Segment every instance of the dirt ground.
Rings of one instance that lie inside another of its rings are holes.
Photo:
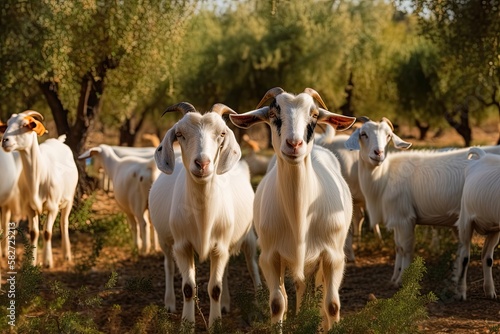
[[[74,290],[86,285],[91,291],[101,289],[115,270],[118,274],[118,287],[124,287],[130,278],[147,279],[153,288],[134,294],[121,289],[106,295],[98,312],[97,322],[100,330],[106,333],[125,333],[131,330],[139,318],[142,310],[150,304],[161,306],[163,302],[164,286],[163,256],[159,253],[146,256],[139,256],[133,253],[129,247],[105,247],[91,271],[82,275],[76,274],[74,268],[62,262],[62,255],[59,242],[54,240],[55,269],[42,271],[47,281],[58,280]],[[473,258],[468,277],[468,302],[455,301],[450,295],[451,283],[445,274],[438,275],[439,279],[435,278],[435,273],[444,269],[439,267],[439,256],[420,254],[424,257],[428,271],[422,283],[422,294],[432,291],[439,297],[438,301],[428,306],[428,319],[418,326],[423,333],[491,333],[492,329],[500,330],[500,300],[491,300],[484,297],[482,286],[482,272],[478,258]],[[381,298],[391,297],[397,290],[388,282],[392,274],[393,252],[391,240],[379,244],[378,248],[364,246],[363,242],[373,242],[374,235],[365,231],[365,236],[355,244],[357,261],[347,265],[341,291],[341,316],[356,312],[366,304],[371,295]],[[231,259],[229,266],[230,293],[233,297],[244,291],[251,293],[253,289],[243,256]],[[202,263],[197,268],[197,281],[199,285],[199,309],[197,313],[196,333],[207,332],[203,321],[208,321],[209,303],[206,290],[208,282],[208,263]],[[251,326],[242,314],[238,302],[233,300],[231,312],[223,315],[223,322],[230,331],[250,332]],[[72,248],[76,260],[88,253],[91,242],[88,235],[76,232],[72,234]],[[104,191],[99,191],[94,207],[101,213],[114,213],[118,211],[112,199]],[[500,252],[497,247],[494,269],[497,293],[500,292]],[[182,310],[182,300],[180,294],[181,278],[177,273],[175,283],[177,294],[177,312]],[[111,320],[110,315],[113,304],[119,304],[122,310],[117,320]],[[386,234],[389,240],[391,234]],[[179,320],[179,314],[174,317]]]
[[[146,279],[153,287],[137,293],[130,293],[122,289],[118,289],[104,298],[101,306],[97,311],[97,321],[100,330],[106,333],[126,333],[131,330],[145,307],[152,304],[163,306],[164,285],[163,255],[158,253],[146,256],[139,256],[128,247],[105,246],[91,271],[81,275],[75,273],[74,267],[63,262],[59,239],[55,235],[54,248],[55,269],[43,269],[43,276],[48,282],[58,280],[68,287],[76,290],[85,284],[91,290],[101,289],[108,280],[113,270],[118,273],[118,287],[125,286],[130,278]],[[468,298],[466,302],[455,301],[450,295],[452,286],[447,273],[448,268],[440,268],[440,256],[420,252],[426,263],[428,271],[424,278],[422,293],[433,291],[440,299],[428,306],[428,319],[422,322],[419,327],[423,333],[491,333],[494,328],[498,334],[500,326],[500,299],[492,300],[484,298],[482,272],[479,256],[472,258],[468,276]],[[362,243],[375,237],[370,232],[366,232],[362,240],[355,242],[357,261],[347,265],[343,282],[340,292],[341,302],[341,317],[358,311],[366,304],[371,295],[381,298],[391,297],[397,290],[389,282],[392,272],[394,253],[390,239],[393,235],[386,232],[387,240],[376,247],[364,247]],[[204,321],[208,321],[209,304],[206,289],[208,282],[208,263],[202,263],[197,268],[199,307],[197,314],[196,333],[206,333]],[[243,256],[231,259],[229,266],[230,293],[233,297],[244,290],[252,293],[253,289]],[[251,326],[242,314],[240,307],[233,299],[231,312],[223,315],[223,322],[230,331],[250,332]],[[91,242],[89,235],[76,232],[71,234],[72,248],[75,259],[89,255]],[[93,210],[101,216],[118,212],[111,195],[99,190]],[[497,246],[493,273],[496,283],[496,291],[500,296],[500,250]],[[177,312],[182,310],[182,299],[180,295],[181,276],[177,273],[175,283],[177,294]],[[120,305],[122,310],[117,319],[110,319],[111,310],[114,304]],[[497,139],[496,131],[492,130],[494,134],[485,138],[491,143]],[[2,261],[2,271],[5,272],[6,266]],[[457,140],[448,136],[444,136],[451,141]],[[446,272],[436,276],[435,272]],[[179,313],[174,317],[180,321]],[[485,132],[479,129],[477,133]]]

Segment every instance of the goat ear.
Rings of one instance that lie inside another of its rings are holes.
[[[81,160],[89,158],[98,154],[102,152],[102,151],[101,147],[93,147],[95,148],[91,148],[86,151],[79,156],[78,157],[79,160]]]
[[[27,116],[26,119],[28,121],[27,126],[28,128],[37,133],[38,136],[41,136],[48,132],[42,123],[31,116]]]
[[[241,157],[241,150],[235,137],[233,132],[226,126],[226,134],[223,142],[221,147],[219,161],[217,167],[216,173],[220,175],[225,173],[231,169],[239,160]]]
[[[407,142],[401,139],[400,137],[393,133],[392,137],[392,141],[395,148],[402,149],[407,149],[411,147],[412,143]]]
[[[348,129],[355,123],[356,119],[355,117],[346,116],[330,112],[325,109],[318,108],[319,111],[318,120],[319,123],[324,123],[329,124],[338,131],[343,131]]]
[[[251,111],[241,114],[230,114],[229,117],[232,123],[236,126],[242,128],[248,128],[256,124],[264,122],[268,122],[269,118],[269,107],[267,106],[262,108]]]
[[[354,150],[360,150],[359,139],[360,134],[360,130],[359,128],[355,130],[347,140],[344,145],[347,149]]]
[[[154,158],[156,162],[158,169],[166,174],[172,174],[175,166],[175,156],[173,148],[173,144],[176,140],[176,132],[175,126],[168,130],[160,144],[156,149],[154,154]]]

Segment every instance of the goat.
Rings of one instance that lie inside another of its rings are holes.
[[[62,135],[57,139],[51,138],[39,145],[36,135],[41,136],[47,132],[42,122],[44,117],[38,112],[29,110],[17,114],[13,114],[9,119],[6,127],[0,127],[0,131],[4,132],[2,144],[3,149],[8,152],[19,151],[23,167],[20,177],[20,190],[23,195],[24,208],[28,218],[31,239],[31,243],[35,248],[38,244],[40,216],[43,212],[47,212],[47,220],[44,227],[43,266],[53,268],[52,244],[51,242],[53,225],[60,210],[60,225],[64,258],[68,261],[72,261],[69,233],[69,217],[73,204],[78,178],[78,170],[71,149],[64,143],[66,136]],[[37,252],[34,252],[33,264],[37,264]]]
[[[469,149],[469,159],[472,159],[466,169],[465,181],[462,193],[460,214],[456,225],[459,231],[460,246],[456,264],[457,272],[454,277],[457,281],[457,291],[460,299],[466,300],[466,278],[470,255],[470,248],[472,236],[474,230],[486,237],[481,257],[484,277],[483,287],[486,297],[495,299],[496,295],[492,272],[494,250],[500,239],[500,156],[493,154],[488,154],[482,149],[476,147]]]
[[[154,153],[156,147],[138,147],[116,146],[110,146],[113,150],[116,155],[121,158],[130,156],[135,157],[146,159],[153,159]],[[93,170],[98,173],[102,189],[107,192],[113,191],[113,184],[108,174],[106,174],[102,165],[100,159],[93,159]]]
[[[80,155],[78,159],[94,158],[99,165],[102,165],[105,172],[110,177],[114,187],[114,197],[121,210],[125,213],[133,236],[135,246],[143,254],[147,254],[152,250],[151,239],[153,239],[153,249],[157,249],[157,237],[154,228],[150,222],[148,210],[148,199],[150,187],[160,173],[153,158],[148,159],[129,155],[124,157],[119,157],[112,146],[103,144],[89,149]]]
[[[20,214],[20,199],[19,186],[18,182],[22,167],[21,161],[18,152],[7,153],[0,149],[0,169],[2,172],[2,181],[0,184],[0,201],[1,223],[0,227],[2,232],[2,238],[0,250],[0,255],[3,257],[7,257],[8,245],[7,239],[9,234],[9,223],[12,221],[18,221]],[[0,126],[4,125],[0,121]]]
[[[340,317],[340,301],[338,291],[343,277],[345,262],[344,246],[352,216],[352,198],[347,184],[341,175],[340,166],[334,155],[326,149],[314,144],[314,131],[317,123],[329,123],[338,130],[348,129],[354,122],[355,118],[338,115],[327,111],[324,102],[315,90],[308,88],[302,93],[296,96],[288,93],[278,86],[269,90],[262,99],[256,109],[239,115],[230,115],[231,120],[237,127],[246,128],[265,121],[270,127],[272,135],[272,145],[275,151],[276,161],[262,180],[258,186],[254,203],[254,223],[261,251],[259,263],[270,292],[269,301],[272,323],[281,323],[287,308],[288,300],[284,284],[285,268],[290,268],[297,290],[297,313],[300,306],[306,286],[306,277],[310,276],[319,268],[317,279],[322,281],[324,288],[323,311],[324,315],[323,326],[326,332]],[[270,106],[261,107],[268,99],[272,99]],[[318,101],[323,108],[317,106],[313,100]]]
[[[358,175],[359,154],[344,147],[345,143],[348,139],[350,135],[336,134],[334,129],[330,125],[326,125],[326,129],[323,135],[316,136],[316,143],[332,151],[338,159],[340,163],[342,175],[349,186],[353,199],[353,217],[351,226],[346,244],[346,256],[348,261],[355,262],[355,256],[353,248],[353,237],[360,235],[362,225],[364,221],[365,199],[360,187]],[[379,224],[374,224],[373,229],[379,240],[382,240]]]
[[[467,149],[460,149],[445,151],[414,151],[386,154],[388,143],[392,142],[397,149],[407,149],[412,145],[396,135],[391,122],[386,117],[379,122],[370,121],[367,117],[361,117],[362,126],[353,132],[345,144],[346,148],[359,151],[359,164],[358,169],[360,185],[366,200],[366,206],[371,224],[385,223],[388,228],[394,230],[396,253],[394,271],[391,281],[397,285],[401,284],[402,274],[412,261],[414,249],[414,230],[416,224],[453,227],[458,217],[465,176],[464,171],[467,164]],[[500,154],[500,146],[493,146],[485,149]]]
[[[182,277],[183,307],[182,318],[191,322],[195,322],[195,276],[194,251],[198,254],[200,262],[210,258],[210,276],[208,287],[210,302],[209,326],[213,325],[215,320],[221,317],[221,308],[229,310],[229,294],[225,269],[230,255],[238,252],[244,243],[243,247],[255,288],[261,284],[256,259],[256,238],[252,228],[252,205],[254,194],[250,181],[248,165],[240,161],[241,151],[233,133],[221,117],[226,113],[235,113],[232,109],[219,103],[212,107],[212,111],[202,115],[189,103],[181,102],[166,109],[165,113],[179,111],[183,113],[183,117],[166,133],[155,154],[155,158],[158,168],[163,172],[152,186],[149,197],[151,218],[157,231],[161,247],[164,253],[165,274],[166,278],[165,305],[169,311],[175,311],[175,297],[173,285],[174,265],[174,258]],[[181,158],[175,159],[173,147],[174,142],[178,142],[181,149]]]

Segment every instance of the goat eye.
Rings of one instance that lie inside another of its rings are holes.
[[[365,134],[364,132],[359,135],[362,137],[368,138],[366,137],[368,137],[366,133]]]
[[[317,119],[319,115],[320,114],[316,111],[314,111],[311,113],[311,117]]]
[[[178,138],[182,137],[182,133],[180,132],[176,132],[175,134],[177,138]]]
[[[227,132],[223,132],[219,135],[222,137],[225,137],[226,133]]]
[[[276,116],[274,111],[272,110],[270,110],[269,113],[269,118],[274,118]]]

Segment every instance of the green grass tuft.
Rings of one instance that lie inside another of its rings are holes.
[[[418,323],[427,318],[427,304],[437,301],[436,296],[431,292],[426,295],[420,295],[420,283],[426,270],[423,259],[418,256],[411,265],[403,274],[403,283],[402,287],[393,297],[386,299],[378,299],[370,302],[358,313],[344,317],[329,333],[332,334],[355,333],[418,333]]]

